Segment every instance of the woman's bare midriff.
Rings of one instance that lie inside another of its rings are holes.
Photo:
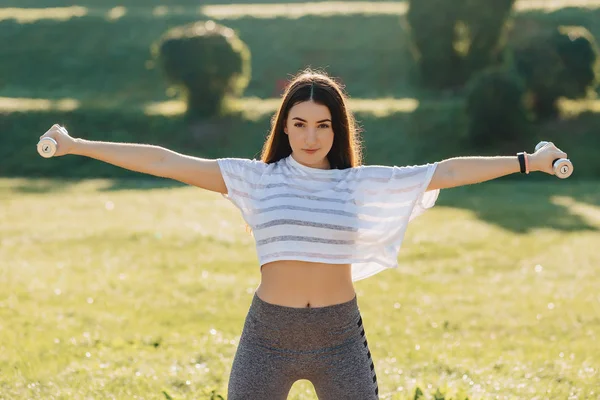
[[[354,298],[355,292],[351,277],[351,264],[331,264],[284,260],[264,264],[261,268],[262,280],[256,291],[257,296],[262,300],[268,303],[290,307],[300,308],[311,307],[323,307],[348,302]]]

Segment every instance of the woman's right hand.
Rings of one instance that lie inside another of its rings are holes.
[[[55,123],[44,135],[40,136],[40,140],[44,138],[49,137],[55,140],[58,144],[56,152],[53,157],[66,155],[70,153],[76,143],[75,139],[70,136],[67,130],[63,127]]]

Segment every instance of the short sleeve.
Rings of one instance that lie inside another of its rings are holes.
[[[229,200],[240,209],[245,207],[253,197],[253,193],[266,170],[267,164],[259,160],[252,159],[232,158],[219,158],[217,161],[228,192],[222,195]]]
[[[377,189],[370,192],[379,198],[369,198],[371,202],[378,203],[382,202],[388,205],[402,205],[402,212],[410,221],[422,214],[428,209],[434,206],[439,195],[440,189],[426,191],[438,165],[438,162],[420,165],[406,166],[375,166],[368,169],[366,175],[373,179],[367,185]],[[390,209],[386,208],[382,209],[383,214],[388,210],[395,212],[395,208]]]
[[[386,218],[402,214],[409,221],[424,213],[428,209],[434,206],[440,193],[440,189],[432,190],[427,190],[437,168],[438,162],[420,165],[406,166],[364,166],[359,172],[357,179],[359,183],[360,203],[365,206],[370,206],[371,213],[375,213],[380,217]],[[375,211],[372,207],[379,207],[379,211]]]
[[[435,204],[440,193],[440,189],[426,191],[438,166],[438,162],[423,165],[403,167],[394,167],[394,172],[392,181],[401,182],[403,186],[409,189],[415,188],[413,193],[414,199],[413,207],[409,217],[409,221],[423,214],[428,209],[432,208]]]

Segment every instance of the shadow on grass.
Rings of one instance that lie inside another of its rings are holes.
[[[143,191],[145,190],[178,188],[185,187],[185,184],[175,181],[166,179],[147,177],[141,178],[128,178],[110,179],[105,187],[98,188],[98,192],[105,192],[127,190]],[[71,188],[88,180],[84,178],[82,179],[26,179],[10,188],[10,192],[14,193],[31,194],[43,194],[59,192],[72,189]]]
[[[443,190],[438,201],[439,205],[469,210],[473,212],[479,219],[515,233],[527,233],[537,229],[549,229],[567,232],[584,231],[600,231],[600,186],[597,181],[561,182],[555,177],[534,182],[524,182],[527,180],[495,182],[491,184],[484,183]]]
[[[128,179],[121,179],[111,180],[110,185],[99,190],[102,192],[118,191],[127,190],[135,190],[139,191],[143,190],[164,189],[168,189],[185,187],[188,186],[180,182],[167,179],[154,178],[150,177],[136,179],[132,178]]]
[[[67,189],[73,185],[72,181],[59,180],[53,179],[28,179],[21,182],[10,188],[10,192],[16,193],[33,194],[42,194],[55,192],[59,192]]]

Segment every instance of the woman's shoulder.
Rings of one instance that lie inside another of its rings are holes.
[[[266,163],[259,159],[254,158],[232,157],[225,157],[223,158],[218,158],[217,160],[220,165],[229,166],[236,168],[248,168],[252,169],[261,170],[274,167],[273,163]]]
[[[363,165],[356,166],[349,169],[348,175],[351,177],[356,177],[367,178],[371,177],[375,178],[388,176],[391,175],[395,167],[394,166],[378,165],[367,165],[363,164]]]
[[[386,182],[410,179],[428,175],[435,167],[435,163],[431,164],[409,165],[397,166],[399,165],[362,165],[354,168],[354,170],[348,177],[355,177],[361,181],[373,181]]]

